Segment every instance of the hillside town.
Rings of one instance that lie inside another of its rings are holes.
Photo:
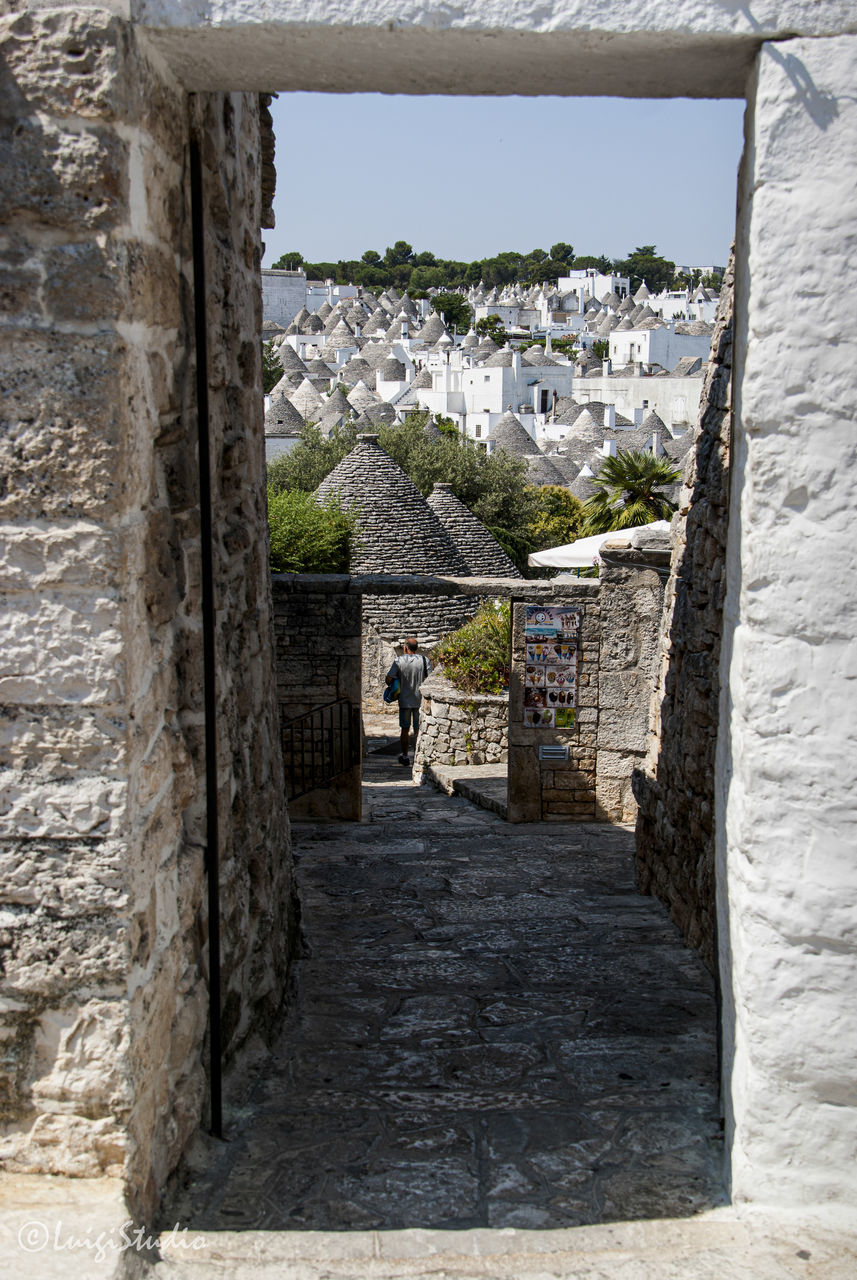
[[[603,459],[623,450],[641,450],[680,462],[687,451],[698,408],[719,295],[705,286],[651,293],[644,280],[632,294],[629,278],[582,269],[549,284],[486,288],[482,283],[460,294],[473,322],[463,333],[434,305],[433,292],[417,301],[391,287],[377,295],[359,286],[307,281],[302,271],[263,271],[263,336],[280,377],[266,398],[265,427],[267,460],[294,448],[306,423],[316,423],[325,435],[349,420],[365,431],[426,411],[490,452],[500,448],[525,460],[536,485],[560,485],[586,500]]]

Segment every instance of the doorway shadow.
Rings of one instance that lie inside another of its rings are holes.
[[[512,826],[461,799],[410,785],[395,756],[369,753],[367,771],[390,816],[362,824],[296,826],[295,850],[307,943],[287,1024],[245,1103],[227,1114],[227,1137],[192,1174],[165,1216],[195,1229],[328,1230],[501,1227],[553,1228],[639,1218],[687,1216],[724,1202],[716,1072],[714,997],[710,975],[694,953],[686,950],[661,904],[634,891],[632,833],[608,826]]]

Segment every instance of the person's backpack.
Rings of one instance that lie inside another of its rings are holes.
[[[384,702],[389,704],[397,701],[400,694],[401,684],[398,677],[394,677],[389,685],[385,685],[383,692],[383,698]]]

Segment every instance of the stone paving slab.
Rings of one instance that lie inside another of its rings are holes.
[[[626,829],[585,824],[513,826],[462,799],[414,786],[406,769],[370,739],[365,764],[366,823],[295,825],[295,853],[307,953],[297,967],[297,998],[283,1033],[245,1106],[227,1113],[227,1142],[203,1155],[167,1216],[201,1230],[337,1231],[551,1229],[615,1220],[697,1214],[723,1202],[720,1125],[716,1085],[715,1017],[711,976],[681,942],[658,901],[637,895],[633,881],[633,834]]]
[[[423,783],[428,783],[449,795],[459,795],[480,807],[491,811],[506,819],[508,811],[507,794],[507,764],[503,763],[478,766],[454,766],[434,763],[425,767],[422,776]]]

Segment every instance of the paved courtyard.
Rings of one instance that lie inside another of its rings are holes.
[[[511,826],[464,800],[412,785],[409,772],[373,738],[365,772],[366,820],[362,825],[297,824],[295,844],[307,953],[298,966],[296,996],[280,1041],[240,1103],[227,1110],[227,1142],[212,1145],[166,1216],[196,1229],[353,1231],[413,1228],[558,1228],[616,1220],[690,1215],[722,1202],[713,991],[709,974],[680,941],[659,903],[634,891],[631,832],[604,826]]]

